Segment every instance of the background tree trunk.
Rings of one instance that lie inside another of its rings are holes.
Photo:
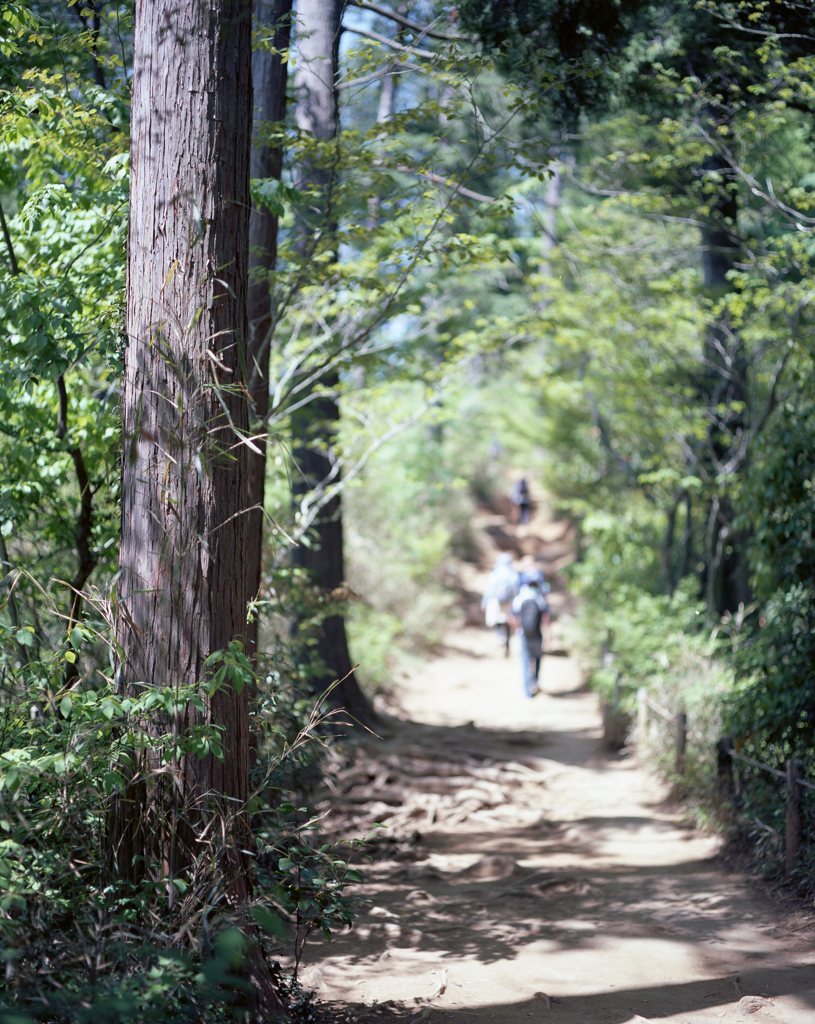
[[[394,115],[398,82],[397,73],[399,66],[398,58],[388,62],[386,71],[381,80],[376,119],[376,124],[384,124]],[[375,194],[369,198],[367,205],[368,213],[368,228],[373,231],[379,226],[380,217],[381,195]],[[406,16],[408,8],[405,4],[400,4],[395,9],[399,15]],[[400,43],[404,33],[401,25],[396,28],[395,41]]]
[[[267,447],[266,434],[269,403],[269,365],[274,319],[274,287],[273,278],[277,257],[278,216],[268,208],[254,207],[250,219],[250,278],[248,295],[250,392],[254,443],[261,453],[249,452],[249,517],[247,558],[250,596],[257,596],[261,587],[264,521],[263,511]],[[257,0],[255,14],[257,31],[264,37],[271,36],[271,43],[256,50],[253,56],[253,80],[255,103],[255,118],[251,163],[251,177],[279,181],[282,173],[283,150],[279,144],[270,144],[266,137],[269,128],[285,121],[287,65],[283,58],[290,41],[292,0]],[[258,616],[256,612],[248,626],[250,650],[256,650],[258,634]]]
[[[748,427],[747,418],[748,387],[746,358],[741,337],[724,314],[707,327],[704,356],[705,392],[709,419],[707,464],[712,477],[718,477]],[[709,613],[719,616],[749,602],[750,597],[747,537],[735,527],[736,512],[727,493],[717,493],[708,509],[708,527],[705,550],[706,597]],[[715,194],[710,202],[710,218],[702,230],[703,254],[703,279],[706,290],[713,299],[720,299],[732,287],[728,276],[735,266],[739,250],[738,227],[738,201],[734,185],[734,171],[724,159],[714,155],[705,163],[704,172],[716,174]]]
[[[123,409],[122,528],[116,634],[120,648],[119,685],[125,693],[141,693],[144,687],[176,687],[205,679],[207,656],[246,636],[247,574],[247,450],[240,438],[249,425],[246,389],[246,302],[251,111],[251,7],[241,0],[180,4],[175,0],[139,0],[136,7],[132,108],[131,201],[128,254],[127,331]],[[227,686],[208,699],[203,715],[186,705],[174,717],[148,723],[149,731],[183,733],[201,722],[220,729],[224,756],[182,756],[168,769],[155,754],[145,756],[113,813],[110,835],[112,860],[120,876],[138,879],[154,867],[171,878],[201,853],[200,832],[218,813],[234,824],[226,874],[238,886],[248,885],[246,872],[238,870],[241,810],[248,788],[247,689]]]
[[[296,118],[298,129],[326,142],[336,138],[340,127],[336,86],[342,0],[300,0],[297,6],[298,60],[294,79],[297,93]],[[295,481],[293,490],[295,499],[318,491],[326,481],[338,482],[335,447],[340,412],[336,395],[337,377],[332,374],[319,383],[320,395],[294,412],[291,418]],[[313,681],[319,693],[337,682],[330,695],[331,702],[346,709],[357,721],[370,722],[376,718],[354,675],[343,616],[338,613],[327,616],[319,626],[315,654],[325,668]],[[345,577],[343,546],[342,500],[339,494],[321,509],[314,524],[310,546],[299,545],[295,553],[296,564],[306,570],[314,584],[329,600],[343,588]],[[319,237],[331,247],[335,244],[336,223],[331,201],[337,173],[335,157],[323,153],[319,159],[302,162],[297,186],[310,194],[307,211],[301,211],[298,226],[301,254],[305,260],[311,253]]]

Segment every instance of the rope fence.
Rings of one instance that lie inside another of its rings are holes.
[[[785,824],[784,847],[785,871],[787,877],[794,872],[800,857],[803,826],[802,805],[803,790],[815,791],[815,784],[804,777],[799,762],[794,758],[787,759],[784,771],[735,750],[730,737],[721,737],[716,744],[717,777],[716,782],[716,799],[720,808],[727,806],[735,807],[737,803],[735,764],[739,762],[783,781],[785,788]],[[689,728],[687,714],[684,707],[673,713],[653,699],[643,687],[637,691],[637,730],[640,737],[648,737],[654,718],[660,719],[673,730],[674,771],[681,779],[686,773],[688,740],[693,739],[702,742]]]

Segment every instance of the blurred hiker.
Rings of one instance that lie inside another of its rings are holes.
[[[492,571],[488,579],[486,588],[481,604],[487,627],[495,629],[500,644],[507,656],[509,655],[511,631],[510,616],[512,602],[517,592],[518,576],[513,565],[512,555],[502,552],[497,557]]]
[[[537,695],[543,649],[543,627],[549,628],[549,606],[542,589],[547,586],[542,581],[540,573],[537,569],[534,575],[523,574],[520,589],[512,604],[512,611],[517,627],[517,633],[519,638],[523,685],[526,696],[531,698]]]
[[[528,482],[525,477],[521,477],[514,486],[512,494],[512,500],[517,509],[517,524],[524,524],[529,523],[531,504],[530,492]]]

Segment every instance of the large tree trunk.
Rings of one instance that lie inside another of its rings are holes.
[[[298,60],[295,75],[297,95],[296,117],[298,128],[324,142],[337,138],[339,124],[336,83],[342,0],[300,0],[297,6]],[[338,483],[335,444],[340,411],[335,391],[338,380],[335,376],[320,382],[320,393],[291,416],[295,470],[294,499],[319,491],[324,482]],[[343,616],[332,613],[319,624],[315,654],[323,667],[313,680],[319,693],[331,686],[330,702],[347,710],[357,721],[370,722],[376,718],[354,675]],[[345,577],[343,546],[342,502],[339,493],[318,512],[310,545],[298,545],[294,561],[307,571],[313,583],[329,601],[343,588]],[[308,211],[301,211],[298,226],[301,253],[307,260],[317,243],[333,248],[337,225],[332,210],[332,192],[336,178],[336,160],[324,154],[319,160],[304,161],[300,169],[299,187],[310,194]]]
[[[269,363],[274,321],[274,287],[273,278],[277,256],[278,216],[263,206],[252,210],[250,221],[250,280],[248,298],[249,322],[249,383],[252,406],[252,432],[257,451],[249,454],[249,517],[247,558],[249,574],[249,591],[253,598],[260,593],[263,543],[263,509],[267,450],[266,433],[269,404]],[[287,63],[284,59],[290,39],[292,0],[256,0],[256,31],[272,38],[269,45],[263,44],[253,55],[253,78],[255,102],[255,119],[251,165],[251,178],[279,181],[282,175],[283,147],[268,139],[268,131],[285,120]],[[249,624],[249,644],[253,653],[257,646],[258,616],[255,612]]]
[[[198,683],[208,675],[207,658],[236,640],[245,641],[248,588],[247,450],[241,438],[249,428],[246,369],[251,61],[250,5],[239,0],[180,3],[175,0],[138,0],[136,7],[132,110],[132,164],[127,297],[127,337],[123,407],[122,528],[116,634],[120,650],[118,678],[122,693],[139,694],[147,687],[176,687]],[[248,794],[248,723],[246,687],[228,684],[206,698],[203,714],[184,702],[175,713],[146,721],[146,731],[183,737],[195,726],[211,725],[220,730],[223,754],[141,754],[133,779],[113,810],[110,834],[111,860],[120,877],[135,879],[152,874],[172,878],[202,856],[234,895],[245,895],[249,884],[243,852],[243,806]]]
[[[708,468],[711,476],[728,476],[722,472],[747,428],[747,367],[742,338],[723,314],[707,328],[704,353],[705,393],[709,418],[708,441]],[[750,600],[747,537],[735,527],[736,512],[727,493],[716,493],[709,507],[705,551],[705,582],[708,613],[719,615],[733,611]],[[702,229],[704,286],[713,299],[722,298],[732,286],[728,276],[735,266],[739,251],[738,226],[738,202],[734,186],[733,171],[724,159],[714,155],[705,163],[704,172],[716,174],[716,193],[711,203],[708,221]]]

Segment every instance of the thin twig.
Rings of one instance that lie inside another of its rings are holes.
[[[476,42],[468,37],[450,33],[442,32],[430,26],[424,26],[389,8],[369,0],[348,0],[348,6],[354,6],[360,9],[368,10],[391,20],[406,28],[417,31],[423,36],[444,41],[461,42]]]
[[[358,27],[352,26],[344,26],[345,30],[372,40],[384,46],[402,53],[407,53],[419,57],[432,60],[436,59],[439,55],[431,51],[399,43],[376,32]]]

